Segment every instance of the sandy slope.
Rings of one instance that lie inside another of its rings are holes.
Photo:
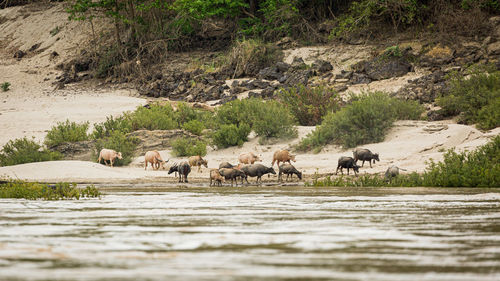
[[[90,37],[88,29],[80,23],[70,22],[61,25],[61,20],[67,17],[62,3],[45,6],[30,5],[0,10],[0,18],[7,19],[0,26],[0,83],[7,80],[12,84],[10,92],[0,92],[0,145],[5,144],[8,140],[25,136],[42,140],[48,130],[59,121],[69,120],[79,122],[88,121],[93,123],[105,120],[106,116],[119,114],[147,102],[131,90],[100,90],[79,86],[55,91],[52,83],[59,72],[55,68],[56,64],[71,57],[85,40]],[[394,164],[412,171],[424,171],[427,159],[441,160],[443,150],[450,148],[472,149],[487,142],[489,138],[500,133],[500,127],[484,134],[472,127],[445,122],[399,121],[382,143],[376,143],[363,146],[379,153],[382,160],[371,168],[365,166],[361,172],[382,173],[389,165]],[[164,171],[143,170],[143,157],[138,157],[129,167],[111,168],[91,162],[73,161],[62,161],[35,163],[0,168],[0,176],[39,181],[70,181],[87,182],[176,181]],[[236,147],[209,152],[206,158],[209,162],[209,168],[217,168],[220,162],[227,161],[236,164],[240,153],[250,151],[260,154],[265,165],[270,165],[275,150],[288,148],[310,132],[313,127],[299,127],[299,139],[270,145],[260,145],[255,137],[240,148]],[[332,61],[337,71],[367,55],[370,48],[365,46],[299,48],[288,52],[286,60],[291,60],[295,56],[301,56],[309,64],[315,56]],[[316,173],[334,173],[339,156],[352,156],[352,151],[345,151],[335,146],[327,146],[318,154],[306,153],[297,155],[296,167],[309,175]],[[395,90],[412,78],[417,77],[421,73],[410,73],[405,77],[385,80],[367,85],[370,89]],[[19,61],[11,57],[16,49],[28,50],[35,43],[41,44],[37,52],[28,52],[27,56]],[[208,169],[203,168],[202,173],[195,171],[190,175],[194,178],[208,178]],[[53,51],[58,52],[60,56],[50,61],[49,54]],[[55,37],[49,34],[59,24],[60,31]],[[170,158],[169,151],[161,151],[164,159]],[[182,161],[171,157],[170,163]],[[361,87],[350,89],[359,92]]]

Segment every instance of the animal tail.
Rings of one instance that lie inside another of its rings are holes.
[[[403,171],[409,171],[407,170],[402,168],[398,168]]]

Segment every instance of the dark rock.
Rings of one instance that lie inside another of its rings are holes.
[[[30,49],[28,50],[31,52],[36,50],[40,47],[41,43],[37,43],[33,45],[32,45]]]
[[[52,60],[59,56],[59,54],[55,51],[54,51],[50,53],[49,60]]]
[[[326,62],[328,61],[318,59],[312,64],[312,68],[316,70],[317,72],[322,73],[333,70],[333,67],[330,62]]]
[[[271,66],[263,69],[259,71],[257,77],[261,79],[272,80],[278,80],[283,74],[284,73],[280,73],[279,69],[275,66]]]
[[[290,69],[290,65],[284,62],[277,62],[276,65],[277,69],[278,67],[279,72],[283,72],[283,73],[289,70]]]
[[[371,79],[376,81],[390,78],[395,77],[399,77],[404,75],[412,70],[412,66],[405,58],[401,57],[392,57],[388,58],[378,58],[369,62],[365,64],[364,69],[367,76]]]
[[[436,109],[438,110],[431,110],[427,112],[427,120],[430,121],[437,121],[444,120],[445,118],[445,116],[443,114],[441,109]]]
[[[420,60],[422,66],[429,66],[427,67],[439,66],[450,63],[453,60],[455,52],[450,48],[447,46],[443,47],[439,45],[434,47],[422,56]]]
[[[365,74],[353,73],[349,82],[349,83],[353,85],[358,84],[367,84],[371,82],[371,79]]]
[[[296,68],[302,68],[302,69],[307,66],[304,61],[301,57],[294,57],[292,62],[291,67]]]
[[[406,100],[416,100],[422,103],[427,103],[434,102],[435,98],[439,96],[439,94],[448,91],[448,85],[447,85],[444,77],[445,73],[441,71],[436,71],[428,75],[412,80],[408,81],[408,84],[402,88],[397,92],[393,95],[401,99]]]
[[[350,71],[341,70],[341,72],[335,76],[335,79],[350,79],[352,77],[353,73],[354,72]]]
[[[15,58],[20,59],[26,55],[27,54],[23,51],[21,50],[19,50],[15,52],[13,56]]]

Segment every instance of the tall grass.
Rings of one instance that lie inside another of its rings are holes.
[[[340,110],[326,115],[322,123],[318,127],[299,143],[297,149],[300,151],[314,150],[319,151],[324,145],[331,144],[338,144],[346,148],[351,148],[363,144],[383,141],[388,130],[392,127],[395,120],[410,119],[418,119],[423,111],[423,107],[414,101],[404,101],[390,97],[386,94],[382,92],[375,92],[371,93],[366,93],[353,98],[351,103]]]

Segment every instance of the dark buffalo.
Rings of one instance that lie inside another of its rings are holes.
[[[237,178],[240,177],[241,177],[241,183],[243,183],[243,178],[247,179],[246,178],[246,176],[244,172],[240,170],[232,168],[220,168],[219,171],[220,175],[224,177],[226,181],[227,180],[231,179],[231,186],[233,186],[233,181],[236,181],[236,186],[237,184]]]
[[[370,165],[370,168],[372,168],[372,159],[374,164],[376,160],[377,161],[380,161],[378,153],[372,153],[370,150],[362,148],[358,148],[353,151],[353,155],[355,163],[357,163],[358,160],[362,160],[362,166],[360,167],[363,167],[365,161],[369,161]]]
[[[182,162],[179,164],[175,164],[171,167],[170,168],[168,174],[170,174],[174,172],[178,172],[179,174],[179,182],[183,182],[188,183],[188,178],[187,180],[188,175],[191,171],[191,168],[188,162]]]
[[[233,168],[236,166],[234,165],[233,165],[228,162],[222,162],[221,164],[220,162],[219,169],[224,168]]]
[[[394,165],[392,165],[386,170],[385,175],[386,180],[390,181],[388,182],[392,181],[392,178],[397,177],[399,174],[399,170],[405,171],[407,170],[398,167]]]
[[[267,167],[261,164],[249,164],[251,165],[246,165],[241,168],[241,169],[245,174],[247,176],[253,177],[257,177],[257,183],[262,182],[261,178],[262,176],[263,175],[271,173],[272,174],[276,174],[275,170],[271,167]],[[248,181],[246,177],[245,179],[248,184]]]
[[[281,181],[282,179],[282,173],[287,175],[286,180],[287,182],[290,176],[293,178],[294,173],[299,179],[300,181],[302,178],[302,172],[299,172],[293,165],[287,163],[279,165],[279,168],[278,181]]]
[[[338,165],[336,170],[336,174],[338,173],[339,167],[343,175],[343,168],[347,168],[347,173],[349,176],[349,169],[351,168],[353,169],[355,174],[357,174],[359,171],[359,166],[355,164],[355,162],[353,158],[351,157],[342,156],[338,161]]]

